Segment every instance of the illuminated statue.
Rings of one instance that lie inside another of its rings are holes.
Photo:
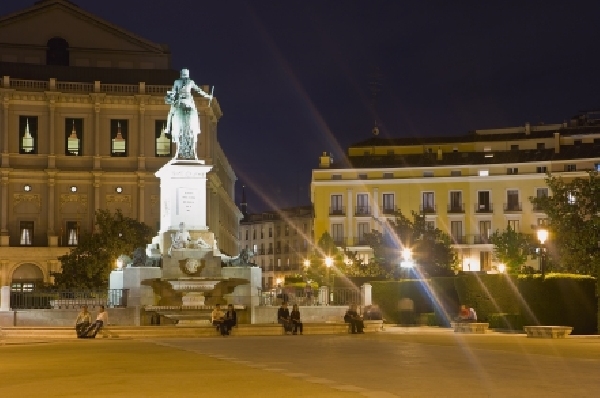
[[[172,90],[168,91],[164,101],[171,106],[167,121],[166,131],[171,133],[173,141],[178,145],[174,159],[193,160],[198,160],[196,151],[198,135],[200,134],[200,123],[198,114],[192,94],[192,90],[196,91],[206,98],[212,101],[213,95],[207,93],[197,86],[194,81],[189,78],[189,70],[181,69],[181,78],[175,81]]]

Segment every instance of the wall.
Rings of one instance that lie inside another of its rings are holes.
[[[306,323],[343,322],[344,315],[348,308],[348,306],[299,306],[302,321]],[[277,316],[278,306],[256,306],[253,310],[254,323],[258,324],[265,323],[277,323]],[[291,312],[291,306],[289,308]]]
[[[0,327],[19,326],[27,326],[46,327],[50,326],[57,327],[69,327],[74,326],[79,309],[58,310],[48,309],[41,309],[39,310],[29,310],[7,311],[0,312]],[[109,321],[109,325],[126,326],[135,326],[139,319],[139,310],[133,307],[128,308],[111,308],[107,309]],[[93,308],[91,311],[92,317],[93,321],[97,313]]]

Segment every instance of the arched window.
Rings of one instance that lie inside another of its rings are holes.
[[[56,65],[69,66],[69,47],[68,43],[64,38],[56,37],[48,40],[47,44],[46,65]]]

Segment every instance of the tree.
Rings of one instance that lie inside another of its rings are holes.
[[[599,248],[600,234],[600,178],[597,171],[590,171],[587,177],[583,178],[578,177],[570,181],[565,181],[560,177],[556,177],[549,174],[546,178],[546,183],[550,190],[551,195],[544,197],[531,198],[531,202],[536,205],[547,214],[551,242],[549,254],[554,261],[550,262],[550,267],[557,271],[596,275],[597,267],[600,262],[600,252]]]
[[[441,276],[453,274],[453,270],[458,266],[458,258],[456,252],[452,247],[452,240],[449,235],[427,223],[424,215],[412,212],[412,220],[398,212],[394,221],[387,222],[383,226],[385,233],[374,231],[368,235],[367,239],[374,252],[374,260],[381,268],[386,270],[390,273],[397,273],[400,261],[401,250],[405,247],[410,248],[421,273],[426,276]]]
[[[494,253],[499,260],[506,265],[508,273],[519,273],[527,260],[527,256],[533,244],[532,240],[530,236],[519,232],[517,232],[508,225],[506,230],[502,232],[496,230],[490,238],[492,244],[494,244]]]
[[[114,268],[115,263],[118,257],[123,254],[129,255],[138,247],[144,247],[152,238],[153,232],[149,226],[134,219],[124,216],[120,210],[113,214],[106,210],[97,210],[95,217],[95,232],[80,234],[78,245],[68,253],[59,257],[62,265],[62,272],[54,275],[56,286],[62,289],[83,289],[87,290],[107,288],[110,273]]]

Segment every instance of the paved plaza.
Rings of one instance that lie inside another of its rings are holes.
[[[600,338],[570,338],[562,340],[528,339],[521,335],[456,335],[448,331],[391,328],[386,332],[368,335],[235,337],[224,338],[168,339],[145,341],[111,339],[97,340],[79,340],[0,346],[0,397],[57,396],[198,396],[277,397],[284,396],[361,397],[466,397],[591,397],[600,395]]]

